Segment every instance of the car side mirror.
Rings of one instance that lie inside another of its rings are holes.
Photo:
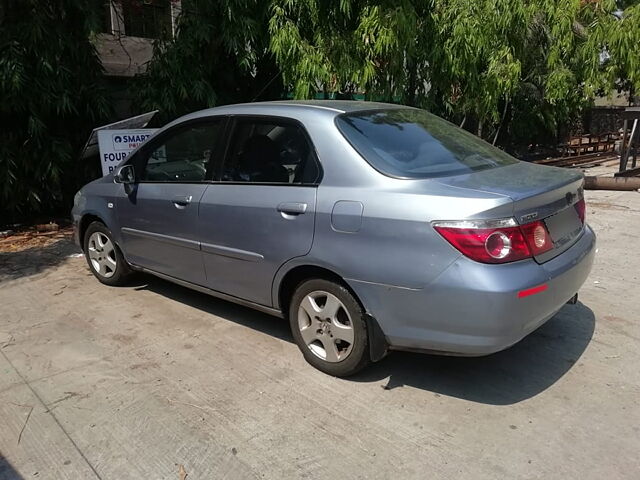
[[[131,184],[135,183],[135,171],[133,165],[122,165],[116,172],[114,176],[114,181],[117,183],[127,184]]]

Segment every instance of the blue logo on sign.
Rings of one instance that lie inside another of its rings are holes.
[[[119,143],[121,143],[122,142],[122,138],[119,136],[115,136],[114,138],[114,142]]]
[[[120,139],[119,141],[127,143],[139,143],[144,141],[151,135],[147,134],[130,134],[128,135],[126,134],[121,137],[118,136],[114,138],[116,139]]]

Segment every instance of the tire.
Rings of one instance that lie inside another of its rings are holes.
[[[92,273],[101,283],[111,286],[118,286],[125,285],[131,276],[132,272],[116,243],[114,242],[112,234],[108,228],[102,223],[98,221],[95,221],[90,224],[85,233],[83,241],[85,257]]]
[[[319,370],[332,376],[345,377],[355,374],[371,362],[369,352],[367,326],[361,305],[343,285],[323,279],[312,279],[303,282],[297,287],[291,300],[289,311],[289,322],[294,339],[307,362]]]

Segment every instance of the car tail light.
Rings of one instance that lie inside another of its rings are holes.
[[[463,254],[473,260],[484,263],[506,263],[536,256],[552,249],[553,243],[543,222],[538,221],[519,226],[513,218],[494,220],[441,221],[433,223],[434,228],[450,243]]]
[[[545,225],[542,221],[537,221],[531,223],[525,224],[520,227],[526,239],[531,251],[532,255],[536,256],[546,252],[553,248],[553,242],[549,234]]]
[[[513,219],[483,221],[436,222],[432,225],[446,240],[467,257],[482,263],[506,263],[530,257],[531,253],[522,232]]]
[[[574,209],[575,208],[582,223],[584,224],[586,219],[586,204],[584,198],[583,198],[574,205]]]

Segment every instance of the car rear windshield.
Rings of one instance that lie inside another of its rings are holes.
[[[490,145],[474,135],[426,111],[417,109],[390,109],[386,110],[365,111],[343,114],[337,117],[336,123],[340,131],[359,153],[375,168],[382,173],[390,176],[404,178],[424,178],[462,174],[517,163],[515,159],[499,149]]]

